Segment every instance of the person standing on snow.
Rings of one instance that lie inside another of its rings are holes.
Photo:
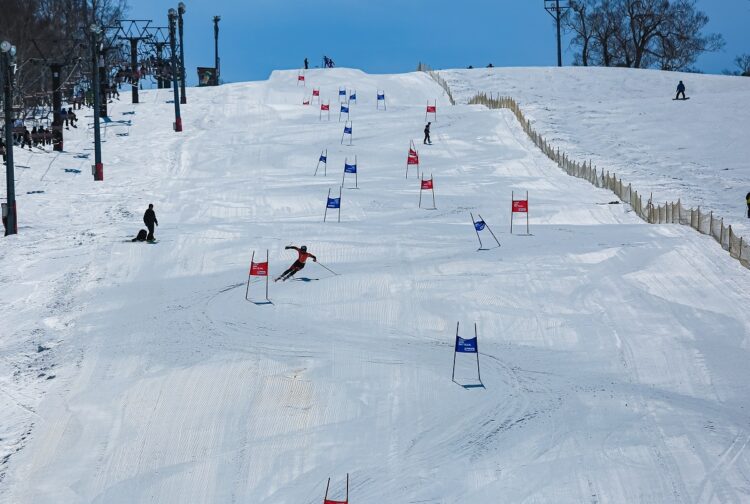
[[[298,258],[287,270],[273,281],[283,280],[284,281],[290,278],[299,271],[305,267],[305,263],[308,258],[312,258],[313,262],[317,262],[317,258],[312,254],[307,252],[307,247],[303,244],[301,247],[291,246],[286,246],[284,250],[291,249],[298,251]]]
[[[428,122],[424,129],[424,138],[423,143],[426,144],[431,144],[430,131],[431,122]]]
[[[309,67],[309,63],[307,57],[305,57],[304,62],[304,68],[306,71]]]
[[[750,220],[750,192],[748,192],[746,196],[746,201],[748,209],[748,214],[747,216]]]
[[[158,226],[158,221],[155,215],[153,208],[153,204],[149,204],[148,209],[144,212],[143,220],[148,229],[147,241],[151,242],[155,241],[154,232],[154,225]]]
[[[676,100],[680,99],[680,95],[682,95],[682,99],[684,100],[686,99],[685,92],[686,89],[684,83],[680,80],[677,87],[677,94],[675,100]]]

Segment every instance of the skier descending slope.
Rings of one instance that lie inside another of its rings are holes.
[[[312,258],[313,262],[317,262],[316,256],[307,252],[307,247],[303,244],[301,247],[291,246],[286,246],[285,249],[292,249],[298,251],[298,258],[287,270],[274,280],[275,282],[281,279],[284,281],[292,277],[299,271],[305,267],[305,263],[308,258]]]

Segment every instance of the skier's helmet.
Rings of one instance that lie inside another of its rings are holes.
[[[307,249],[308,248],[304,245],[303,245],[300,247],[303,252],[305,252]]]

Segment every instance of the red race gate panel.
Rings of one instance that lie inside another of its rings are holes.
[[[348,504],[348,501],[338,501],[327,499],[325,499],[323,503],[324,504]]]
[[[425,190],[429,190],[433,189],[433,183],[432,179],[428,180],[422,180],[421,183],[421,189]]]
[[[260,263],[251,263],[250,274],[252,276],[268,276],[268,262],[264,262]]]
[[[514,200],[512,203],[512,212],[517,213],[528,213],[528,200]]]
[[[328,111],[330,110],[330,106],[327,104],[322,104],[321,107],[321,111]]]
[[[428,104],[426,112],[429,113],[436,113],[436,106],[434,105],[431,106],[429,105]]]
[[[320,90],[318,89],[314,89],[312,93],[312,96],[320,96]]]
[[[298,75],[298,81],[303,81],[305,80],[305,76],[303,75]]]

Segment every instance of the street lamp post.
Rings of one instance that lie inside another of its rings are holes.
[[[215,46],[215,85],[219,86],[220,68],[220,64],[218,47],[219,29],[219,21],[221,20],[221,16],[216,15],[213,19],[214,24]]]
[[[185,67],[184,45],[183,36],[183,16],[186,11],[186,7],[183,2],[179,2],[178,7],[178,24],[179,36],[180,58],[180,75],[181,90],[180,104],[187,104],[186,98]]]
[[[103,167],[101,151],[100,118],[100,99],[101,101],[99,82],[99,37],[103,29],[98,24],[92,24],[89,28],[91,33],[92,55],[92,83],[94,99],[94,125],[95,163],[93,173],[95,181],[103,181]]]
[[[3,216],[5,223],[5,236],[13,234],[17,234],[17,215],[15,195],[14,164],[13,156],[12,107],[12,85],[13,73],[11,70],[11,60],[15,58],[16,47],[7,41],[0,42],[0,81],[3,85],[4,101],[5,138],[6,148],[6,166],[7,206]]]
[[[175,120],[174,129],[177,133],[182,131],[182,122],[180,114],[180,102],[178,88],[178,70],[176,50],[176,29],[175,25],[178,16],[177,12],[174,8],[170,8],[168,13],[170,37],[171,59],[172,75],[174,95],[175,115]]]

